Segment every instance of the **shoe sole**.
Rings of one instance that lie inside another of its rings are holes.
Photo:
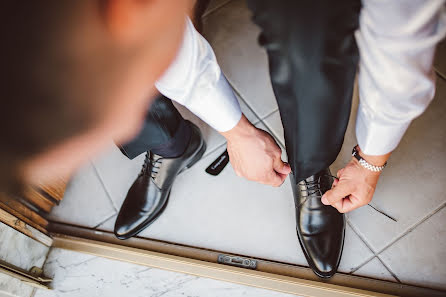
[[[123,236],[124,235],[119,235],[115,234],[115,236],[119,239],[123,240],[128,239],[137,235],[152,224],[152,223],[158,219],[158,218],[164,211],[167,206],[170,196],[170,189],[167,198],[162,206],[158,211],[155,216],[143,223],[133,231]],[[205,152],[207,147],[205,142],[203,140],[203,143],[200,149],[197,154],[189,164],[182,170],[177,174],[179,174],[185,170],[190,168],[194,165],[201,159]]]

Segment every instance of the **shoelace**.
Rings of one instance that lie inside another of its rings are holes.
[[[308,194],[304,200],[297,206],[300,207],[305,203],[306,203],[309,198],[316,198],[321,199],[322,197],[322,193],[320,187],[320,178],[323,176],[331,176],[329,175],[320,175],[317,180],[313,181],[308,181],[304,180],[305,184],[305,189],[300,189],[301,192],[307,192]],[[319,195],[314,195],[314,194],[318,194]]]
[[[304,180],[306,188],[307,189],[300,189],[301,192],[308,192],[308,195],[302,203],[300,203],[299,207],[303,204],[310,198],[322,198],[322,193],[320,189],[320,179],[322,176],[326,176],[331,177],[335,179],[339,179],[337,177],[332,175],[326,174],[319,176],[317,180],[313,181],[308,181]],[[384,212],[383,211],[378,209],[370,204],[366,204],[374,210],[392,220],[396,222],[397,222],[397,220]],[[316,194],[319,193],[318,195],[313,195]]]
[[[152,179],[155,179],[160,170],[163,159],[162,157],[159,157],[155,159],[151,160],[150,159],[150,154],[148,151],[145,156],[145,159],[141,170],[139,174],[139,176],[143,175],[147,173],[149,164],[151,165],[150,175]]]

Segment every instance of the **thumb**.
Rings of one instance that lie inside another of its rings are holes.
[[[282,161],[280,157],[276,159],[273,164],[273,168],[276,172],[280,174],[287,175],[291,172],[291,168],[289,164],[287,163]]]
[[[348,196],[353,192],[354,188],[351,184],[351,183],[347,182],[345,183],[339,182],[335,187],[325,193],[322,198],[322,203],[326,205],[331,204],[329,205],[333,205],[335,202],[340,201],[344,198]]]

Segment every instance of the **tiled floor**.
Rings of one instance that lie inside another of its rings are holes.
[[[340,271],[365,276],[446,290],[446,198],[444,193],[446,176],[446,116],[446,81],[438,78],[436,98],[424,114],[413,122],[400,145],[390,159],[390,165],[384,172],[378,186],[372,205],[397,218],[396,223],[367,206],[348,214],[347,236]],[[162,216],[140,235],[141,236],[301,265],[306,263],[296,238],[293,200],[288,180],[281,188],[267,187],[238,178],[229,165],[218,177],[207,175],[204,170],[225,148],[224,138],[183,108],[179,108],[186,117],[199,125],[208,143],[208,149],[202,160],[179,176],[172,191],[169,204]],[[266,54],[256,43],[258,30],[250,20],[250,14],[242,0],[221,0],[213,3],[205,18],[205,34],[215,51],[222,68],[239,97],[243,109],[249,119],[263,129],[270,131],[283,147],[283,132],[277,107],[268,76]],[[59,221],[106,230],[112,230],[116,214],[130,185],[139,171],[143,157],[130,161],[124,157],[116,147],[111,146],[110,150],[94,160],[74,177],[61,204],[51,215],[52,220]],[[331,169],[335,172],[350,160],[350,149],[356,142],[354,133],[355,111],[358,98],[355,94],[351,118],[342,151]]]

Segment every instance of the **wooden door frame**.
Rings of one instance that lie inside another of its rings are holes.
[[[122,241],[116,238],[113,233],[86,228],[57,223],[50,223],[49,230],[54,242],[53,247],[61,248],[126,262],[210,278],[303,296],[444,296],[445,292],[414,286],[340,273],[328,280],[320,280],[309,268],[261,259],[255,259],[258,263],[256,270],[231,266],[218,263],[218,256],[222,254],[227,255],[223,252],[137,237]],[[248,257],[243,255],[236,256]]]

